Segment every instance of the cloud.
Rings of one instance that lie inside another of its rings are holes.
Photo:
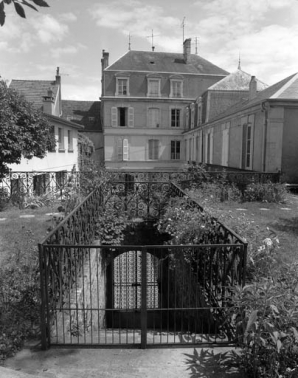
[[[35,30],[37,39],[41,42],[47,44],[58,41],[62,41],[69,31],[68,26],[59,21],[50,15],[41,15],[38,17],[31,21],[30,22],[32,26]]]
[[[51,49],[52,56],[55,58],[59,58],[61,55],[65,54],[69,55],[71,54],[75,54],[79,52],[79,50],[88,48],[84,45],[82,44],[78,44],[75,46],[57,47]]]
[[[154,34],[165,34],[170,33],[175,34],[175,27],[179,28],[181,21],[179,18],[173,17],[168,15],[165,8],[159,6],[147,4],[137,0],[132,0],[124,2],[116,0],[106,3],[102,2],[93,6],[89,11],[98,26],[111,29],[117,29],[123,34],[127,35],[129,33],[136,37],[141,37],[146,38],[150,35],[152,30],[154,30]]]
[[[59,16],[59,19],[62,21],[69,22],[73,22],[77,21],[77,17],[74,13],[70,12],[68,13],[64,13]]]
[[[67,84],[63,84],[62,92],[63,99],[68,100],[93,101],[98,101],[100,96],[100,86],[88,85],[81,84],[78,89],[78,85]]]

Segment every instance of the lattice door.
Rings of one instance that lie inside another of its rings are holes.
[[[114,263],[113,279],[114,291],[114,298],[113,305],[114,309],[141,309],[141,285],[142,279],[141,275],[142,269],[142,251],[130,251],[125,253],[124,253],[115,258]],[[149,253],[147,253],[147,308],[158,308],[159,303],[158,294],[158,259]]]

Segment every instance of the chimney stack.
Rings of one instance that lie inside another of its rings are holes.
[[[102,50],[102,57],[101,61],[102,65],[102,70],[104,70],[107,66],[108,68],[109,62],[109,53],[107,52],[104,51],[106,50]]]
[[[190,59],[191,51],[191,38],[189,38],[185,40],[183,44],[183,52],[185,63],[189,63]]]
[[[257,93],[257,81],[254,75],[253,77],[252,75],[251,80],[249,84],[249,100],[251,100],[256,97]]]
[[[43,96],[43,112],[47,114],[54,115],[54,97],[52,88],[49,88],[47,92],[47,96]]]

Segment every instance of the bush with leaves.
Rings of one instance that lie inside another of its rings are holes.
[[[39,328],[40,302],[38,253],[37,248],[32,247],[34,242],[31,230],[24,230],[24,242],[22,246],[16,248],[14,252],[3,263],[0,270],[0,302],[1,308],[5,310],[0,312],[0,361],[10,356],[14,355],[16,351],[20,349],[25,339],[30,336],[35,335]]]
[[[174,198],[169,201],[163,216],[158,220],[158,231],[162,233],[167,233],[172,237],[169,243],[175,245],[198,244],[202,243],[210,232],[214,232],[214,222],[211,216],[207,213],[192,205],[187,198]]]
[[[249,202],[255,201],[259,202],[278,203],[284,203],[286,200],[287,190],[285,185],[280,183],[275,183],[269,182],[267,183],[253,183],[248,185],[244,191],[243,200]]]
[[[298,264],[291,266],[284,266],[275,277],[264,278],[250,285],[234,288],[232,301],[233,305],[230,309],[230,315],[234,322],[236,327],[236,337],[237,345],[242,349],[237,353],[232,353],[231,359],[241,367],[247,375],[247,377],[282,378],[298,376],[298,282]]]

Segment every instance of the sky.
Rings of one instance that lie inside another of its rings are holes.
[[[39,8],[39,13],[25,7],[27,19],[23,19],[17,16],[12,5],[6,6],[7,15],[5,25],[0,28],[0,76],[5,80],[17,79],[30,80],[54,80],[57,66],[59,65],[62,83],[62,98],[77,100],[98,100],[101,94],[101,58],[103,49],[110,53],[109,64],[113,63],[128,51],[130,34],[131,50],[150,51],[152,46],[152,32],[155,51],[164,52],[182,52],[183,37],[192,39],[192,52],[197,54],[229,72],[236,72],[240,55],[242,70],[270,85],[298,71],[298,0],[148,0],[47,0],[50,8]]]

